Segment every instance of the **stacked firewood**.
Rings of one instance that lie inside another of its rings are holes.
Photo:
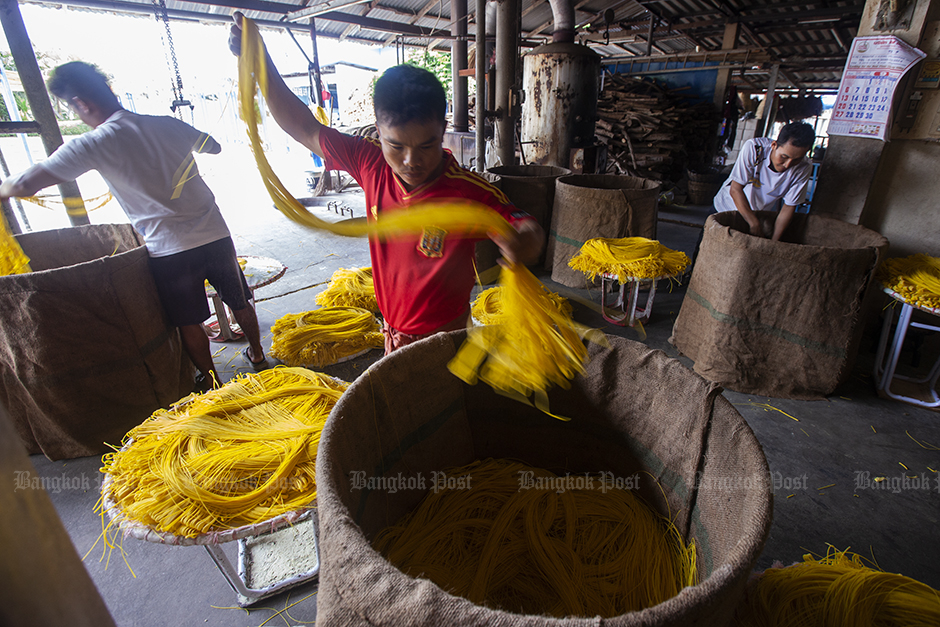
[[[617,74],[605,76],[604,87],[599,96],[597,111],[596,135],[608,148],[608,172],[674,182],[681,180],[687,164],[703,162],[716,132],[717,116],[714,105],[710,102],[694,102],[679,90],[671,90],[646,79]]]

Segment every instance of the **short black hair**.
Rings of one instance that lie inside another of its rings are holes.
[[[412,122],[440,121],[444,123],[447,109],[447,98],[443,87],[435,75],[426,69],[407,64],[403,64],[388,69],[375,83],[373,96],[374,110],[377,122],[395,127]]]
[[[776,140],[777,144],[781,146],[786,145],[788,142],[798,148],[809,148],[813,146],[816,138],[815,131],[812,125],[804,122],[793,122],[783,126]]]
[[[47,83],[47,90],[60,99],[68,101],[76,97],[104,108],[120,104],[118,100],[111,90],[108,79],[97,66],[79,61],[75,61],[60,65],[54,69]]]

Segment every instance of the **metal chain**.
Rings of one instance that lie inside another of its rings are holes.
[[[171,76],[171,84],[174,95],[174,101],[171,106],[171,110],[176,114],[179,119],[183,119],[180,109],[184,106],[189,106],[192,115],[193,106],[190,101],[183,99],[183,88],[181,76],[175,51],[174,43],[171,32],[165,0],[151,0],[154,6],[155,18],[158,22],[162,21],[165,27],[172,65],[172,69],[175,73],[176,82],[174,84]]]

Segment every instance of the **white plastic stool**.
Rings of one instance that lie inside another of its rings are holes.
[[[634,277],[627,277],[625,282],[620,283],[618,296],[612,304],[607,302],[607,291],[614,291],[613,282],[619,282],[618,275],[607,273],[602,273],[601,300],[601,311],[605,320],[619,326],[628,326],[633,327],[637,322],[644,323],[649,319],[656,291],[656,286],[659,279],[669,278],[673,275],[668,275],[647,279],[642,279]],[[652,283],[643,310],[637,311],[640,282],[651,281]],[[608,308],[622,313],[622,315],[608,315]]]
[[[900,294],[884,286],[883,291],[901,303],[900,313],[890,348],[888,348],[888,341],[894,316],[893,311],[887,312],[879,343],[875,364],[874,373],[877,390],[890,398],[926,408],[940,408],[940,399],[936,388],[940,372],[940,357],[925,378],[914,378],[895,374],[905,337],[910,327],[940,332],[940,327],[911,321],[914,309],[919,309],[933,315],[940,316],[940,310],[909,304]],[[895,379],[915,384],[926,384],[926,394],[933,399],[928,401],[891,392],[891,385]]]

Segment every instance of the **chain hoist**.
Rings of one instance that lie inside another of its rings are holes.
[[[170,108],[179,119],[182,120],[181,108],[189,106],[190,110],[191,119],[193,115],[194,105],[183,96],[183,87],[170,26],[165,0],[152,0],[154,8],[155,18],[158,22],[162,21],[165,27],[170,56],[168,60],[168,66],[172,60],[170,70],[175,73],[175,84],[171,76],[171,85],[173,90],[174,98]]]

